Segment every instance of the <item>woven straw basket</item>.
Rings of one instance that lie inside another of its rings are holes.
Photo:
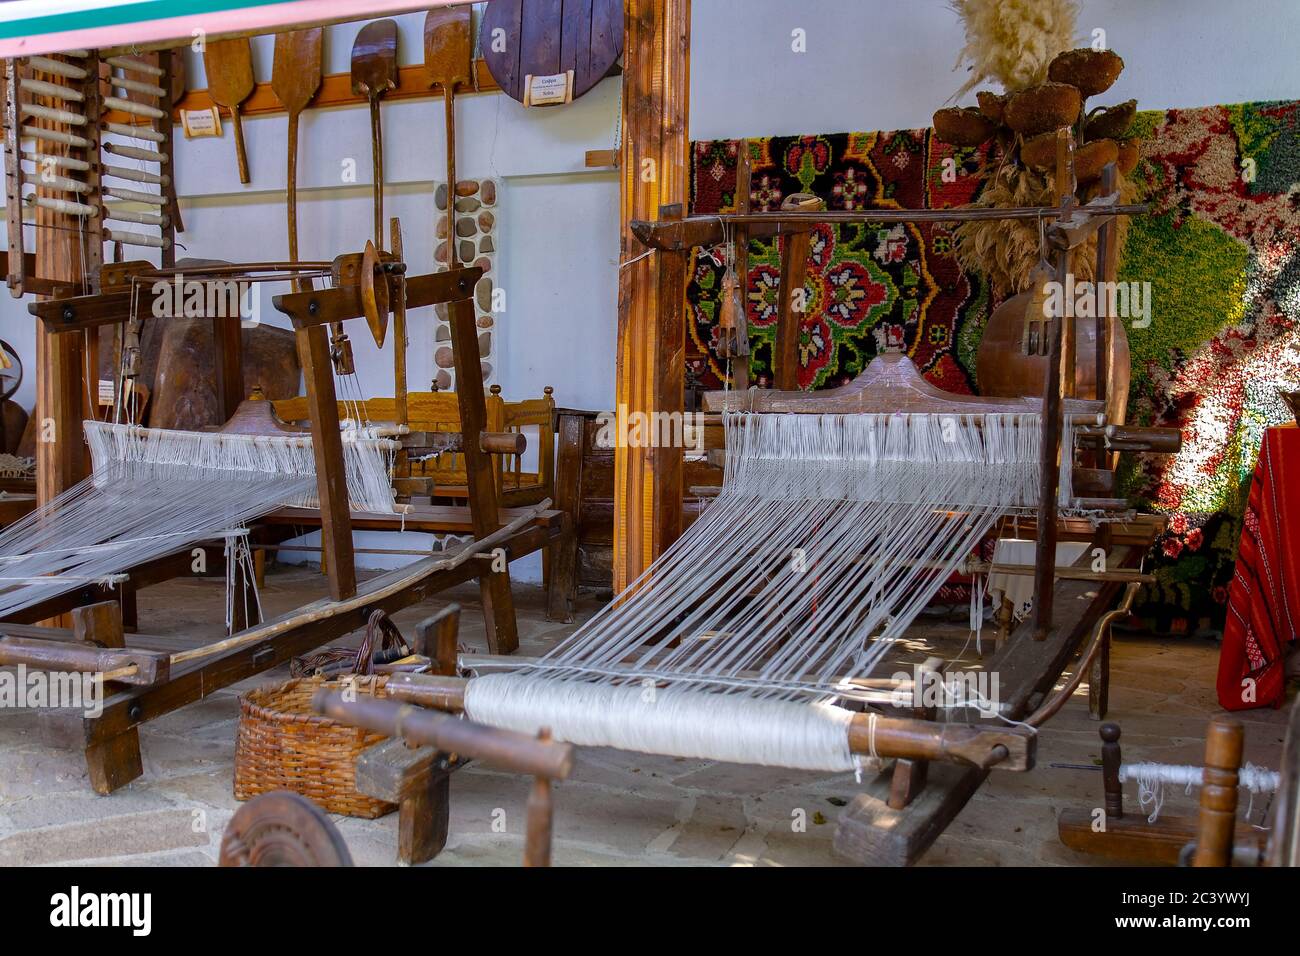
[[[355,760],[364,749],[386,738],[373,732],[342,724],[313,712],[310,700],[319,688],[342,690],[349,680],[306,677],[252,691],[240,697],[241,712],[235,758],[234,794],[241,801],[269,791],[286,789],[305,796],[328,812],[372,820],[395,810],[396,805],[360,794],[355,787]],[[356,692],[384,698],[386,677],[357,676],[349,679],[355,681]]]

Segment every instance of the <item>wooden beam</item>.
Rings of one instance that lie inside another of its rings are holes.
[[[621,176],[621,222],[619,307],[615,402],[620,417],[638,413],[681,412],[684,351],[684,289],[673,286],[675,274],[684,275],[684,265],[667,262],[662,253],[638,258],[648,251],[631,230],[632,220],[659,219],[662,208],[686,205],[689,179],[689,80],[690,0],[628,0],[625,10]],[[615,448],[614,588],[619,591],[635,578],[674,537],[680,525],[681,449],[621,448]]]
[[[885,209],[759,212],[746,214],[727,213],[688,217],[678,222],[663,222],[646,219],[630,223],[631,232],[645,245],[657,249],[711,247],[720,244],[726,237],[726,230],[747,225],[751,238],[766,238],[808,231],[817,224],[906,223],[953,223],[975,221],[1003,221],[1052,220],[1061,214],[1059,206],[1005,208],[985,207],[962,207],[946,209]],[[1079,214],[1106,218],[1147,214],[1151,207],[1146,204],[1135,204],[1094,207],[1090,204],[1075,209]]]
[[[482,370],[473,305],[467,298],[450,303],[448,309],[460,426],[463,433],[473,435],[481,433],[487,423]],[[507,567],[500,570],[485,568],[479,578],[480,593],[489,647],[493,653],[511,653],[518,648],[517,626]],[[483,539],[501,527],[493,462],[478,442],[465,442],[462,452],[467,476],[467,487],[475,538]]]
[[[338,288],[281,294],[273,297],[274,307],[289,317],[295,328],[304,328],[357,318],[364,314],[361,286],[357,284]],[[468,299],[483,271],[477,267],[466,267],[459,269],[421,275],[406,280],[406,307],[408,311],[432,304]]]
[[[306,387],[311,424],[313,452],[317,473],[318,502],[321,516],[321,543],[325,557],[331,595],[335,601],[343,600],[355,594],[357,585],[346,475],[342,466],[344,462],[327,332],[320,324],[297,330],[297,344]]]

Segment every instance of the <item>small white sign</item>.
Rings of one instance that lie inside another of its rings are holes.
[[[573,98],[573,90],[574,70],[569,70],[563,73],[543,76],[526,75],[525,83],[524,105],[530,107],[560,105],[571,102]]]
[[[218,109],[214,106],[204,110],[180,110],[181,122],[186,138],[209,137],[220,137],[222,133],[222,125]]]

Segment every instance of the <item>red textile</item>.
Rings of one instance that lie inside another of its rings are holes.
[[[1300,621],[1300,428],[1290,426],[1267,429],[1250,491],[1234,576],[1229,587],[1228,609],[1218,671],[1217,690],[1220,705],[1229,710],[1282,705],[1285,695],[1284,658],[1290,644],[1297,640]]]

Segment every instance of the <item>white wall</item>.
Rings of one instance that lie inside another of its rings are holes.
[[[933,111],[944,105],[965,81],[965,73],[951,70],[964,41],[961,24],[946,0],[695,0],[693,8],[690,130],[692,139],[929,127]],[[1094,29],[1105,29],[1107,45],[1122,55],[1127,67],[1105,100],[1138,99],[1140,109],[1161,109],[1300,97],[1300,62],[1293,53],[1300,38],[1300,2],[1284,0],[1080,0],[1079,45],[1086,45]],[[805,30],[807,53],[791,52],[791,30]]]
[[[532,396],[551,384],[561,406],[609,407],[613,393],[617,295],[618,179],[614,172],[584,169],[584,151],[613,147],[619,100],[618,81],[610,79],[569,107],[531,112],[503,95],[466,95],[456,101],[459,175],[503,180],[497,281],[507,294],[507,312],[497,317],[497,376],[508,399]],[[962,44],[961,26],[945,0],[695,0],[693,9],[690,132],[693,139],[922,127],[965,78],[950,69]],[[1098,27],[1128,66],[1107,99],[1138,98],[1140,108],[1165,108],[1300,97],[1300,2],[1288,0],[1082,0],[1081,43]],[[284,257],[285,119],[277,115],[244,121],[253,182],[242,188],[236,178],[232,137],[177,142],[178,181],[186,225],[182,255],[255,261]],[[358,249],[371,230],[369,123],[364,107],[309,111],[300,127],[300,248],[303,258],[323,258]],[[405,101],[383,106],[388,214],[402,217],[408,261],[418,270],[432,267],[433,185],[442,175],[445,154],[441,100]],[[15,345],[30,368],[34,346],[33,321],[19,302],[0,300],[0,335]],[[352,335],[368,394],[391,393],[391,357],[379,355],[364,334]],[[423,386],[433,375],[430,323],[413,313],[410,382]],[[325,72],[346,72],[358,24],[329,28]],[[401,63],[422,61],[421,14],[399,16]],[[255,42],[255,69],[261,82],[270,76],[272,40]],[[189,55],[190,86],[205,86],[201,58]],[[30,372],[17,400],[31,407],[36,379]],[[806,31],[807,53],[791,52],[791,30]],[[264,290],[263,320],[276,321],[268,288]],[[356,161],[356,184],[342,182],[347,160]]]

